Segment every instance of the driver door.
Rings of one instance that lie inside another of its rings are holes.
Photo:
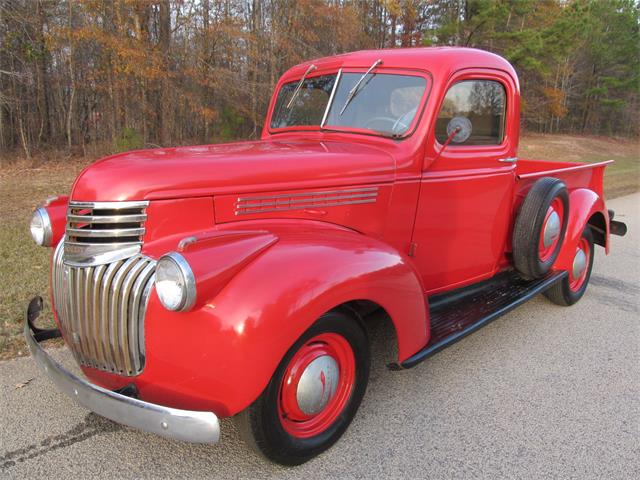
[[[519,129],[519,110],[517,85],[507,73],[496,71],[466,71],[451,78],[440,106],[438,117],[427,138],[427,156],[422,174],[418,206],[412,240],[412,249],[426,292],[432,294],[464,286],[490,277],[507,264],[505,253],[508,243],[515,182],[515,154]],[[456,127],[461,127],[448,146],[442,147]]]

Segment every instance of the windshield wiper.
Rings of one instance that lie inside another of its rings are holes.
[[[346,100],[340,112],[340,116],[341,116],[349,104],[359,91],[358,88],[362,82],[373,69],[382,63],[382,59],[377,59],[371,66],[360,78],[354,86],[349,92]]]
[[[306,77],[309,73],[318,68],[313,64],[308,67],[308,68],[301,78],[294,91],[293,94],[286,107],[288,109],[290,109],[301,88]]]

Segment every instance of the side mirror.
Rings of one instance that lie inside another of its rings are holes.
[[[472,124],[470,120],[466,117],[456,116],[451,119],[448,123],[446,130],[448,136],[454,135],[450,137],[452,142],[458,144],[463,143],[468,140],[471,135],[472,131]],[[457,129],[457,133],[453,134],[455,133]]]

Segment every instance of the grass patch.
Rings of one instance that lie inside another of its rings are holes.
[[[22,162],[0,168],[0,217],[2,224],[0,231],[0,277],[2,281],[0,292],[0,360],[27,354],[26,346],[22,339],[22,323],[27,303],[34,295],[41,295],[45,300],[45,309],[42,315],[43,320],[52,318],[49,299],[49,266],[51,249],[36,246],[30,236],[28,225],[33,209],[49,196],[68,193],[74,179],[86,162],[73,162],[49,164],[35,168],[31,167]]]
[[[2,281],[0,292],[0,360],[27,354],[27,350],[22,338],[22,321],[27,302],[35,295],[49,295],[49,264],[52,250],[35,246],[32,241],[28,229],[28,222],[34,208],[49,196],[68,193],[75,177],[89,161],[48,162],[37,167],[20,162],[0,167],[0,217],[2,224],[0,231],[0,277]],[[568,136],[527,135],[522,140],[519,155],[524,158],[591,162],[613,159],[617,162],[607,168],[605,178],[605,191],[608,198],[629,194],[640,190],[640,145],[639,141],[603,138]],[[50,302],[46,300],[42,319],[51,319]]]
[[[585,162],[592,163],[612,159],[616,162],[606,168],[604,185],[606,198],[613,198],[640,191],[640,142],[636,139],[626,139],[603,137],[575,136],[563,135],[528,135],[522,138],[519,150],[519,154],[522,158]]]

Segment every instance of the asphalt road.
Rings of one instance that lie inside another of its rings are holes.
[[[268,463],[242,444],[232,422],[222,421],[222,441],[216,446],[193,445],[171,441],[125,428],[87,412],[59,393],[27,357],[0,363],[0,478],[58,477],[147,478],[381,478],[640,478],[640,194],[612,200],[609,204],[631,228],[626,238],[614,237],[609,258],[598,248],[591,285],[580,303],[570,308],[554,306],[541,296],[413,369],[401,372],[389,372],[384,366],[393,354],[384,339],[389,335],[380,321],[373,328],[374,363],[368,391],[356,419],[342,439],[329,451],[299,468],[285,468]],[[70,366],[70,357],[64,349],[51,350],[56,358]]]

